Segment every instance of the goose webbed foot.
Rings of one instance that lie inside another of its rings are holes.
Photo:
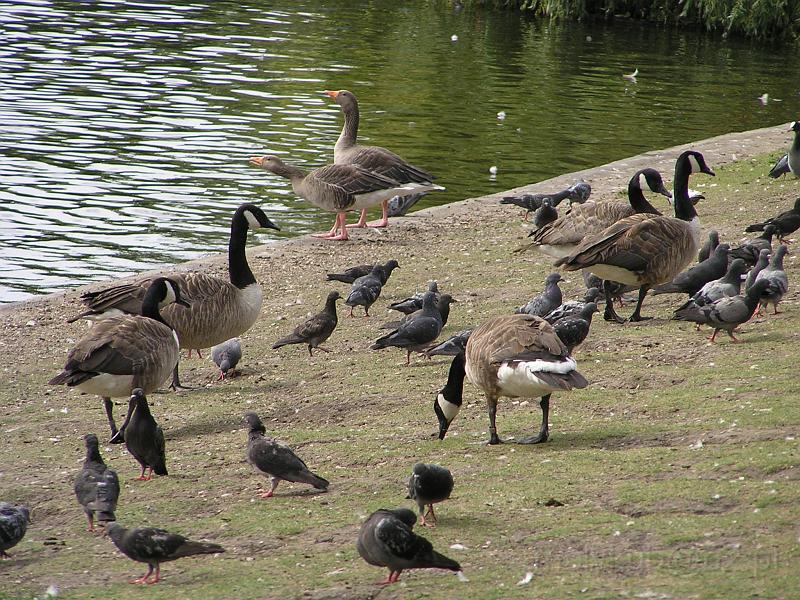
[[[388,227],[388,218],[384,219],[381,219],[377,221],[371,223],[367,223],[366,227],[373,228],[384,228]]]
[[[653,317],[650,317],[642,316],[639,314],[633,314],[628,320],[628,321],[633,322],[639,322],[653,319]]]
[[[649,289],[646,285],[639,288],[639,294],[637,303],[634,312],[628,320],[631,322],[638,322],[646,320],[652,319],[652,317],[642,317],[640,313],[641,311],[642,304],[646,296]]]
[[[525,437],[518,440],[517,441],[518,444],[538,444],[547,442],[549,438],[549,432],[546,428],[534,436]]]
[[[605,321],[613,322],[621,324],[626,322],[626,320],[617,314],[612,304],[607,303],[605,307],[604,313],[603,317]]]
[[[493,432],[494,433],[490,433],[490,437],[488,441],[486,443],[489,445],[496,445],[503,444],[504,442],[498,435],[497,433]]]

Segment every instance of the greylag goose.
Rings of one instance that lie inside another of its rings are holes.
[[[489,418],[489,445],[502,443],[495,428],[498,397],[541,397],[542,422],[538,435],[519,439],[520,444],[533,444],[546,442],[549,436],[548,421],[551,392],[585,388],[589,384],[577,370],[576,362],[570,357],[566,347],[556,334],[552,326],[540,317],[529,315],[509,315],[489,319],[472,332],[468,340],[465,354],[456,355],[451,365],[446,386],[439,392],[434,407],[440,425],[439,438],[443,439],[451,423],[461,407],[464,375],[485,393]]]
[[[785,211],[774,217],[768,219],[763,222],[753,224],[747,227],[745,231],[748,232],[763,231],[766,226],[772,225],[775,229],[775,233],[781,241],[786,236],[796,231],[800,226],[800,198],[797,198],[792,209]]]
[[[82,469],[77,476],[74,483],[74,491],[79,504],[83,507],[88,523],[88,531],[94,532],[94,519],[96,514],[99,523],[103,525],[116,520],[114,512],[117,504],[120,492],[120,487],[117,473],[106,465],[100,453],[97,435],[89,434],[84,437],[86,449],[86,456]]]
[[[676,163],[674,183],[675,188],[674,217],[639,214],[624,218],[606,229],[600,234],[585,241],[569,255],[556,262],[556,266],[562,266],[568,271],[587,269],[605,279],[639,287],[639,297],[630,321],[643,320],[640,313],[642,304],[649,288],[670,281],[695,258],[699,249],[700,225],[696,211],[687,193],[689,177],[692,173],[705,173],[713,176],[714,172],[708,167],[701,153],[693,151],[686,151],[680,155]],[[606,315],[611,309],[613,321],[623,322],[621,318],[614,312],[611,298],[606,290]]]
[[[328,294],[325,305],[322,311],[312,316],[295,328],[292,334],[277,341],[271,348],[277,349],[283,346],[293,344],[307,344],[309,356],[313,356],[313,349],[317,348],[325,352],[330,352],[330,350],[321,346],[332,334],[338,323],[336,307],[336,301],[342,298],[338,292],[334,291]]]
[[[169,475],[166,466],[165,441],[163,432],[152,415],[144,391],[140,388],[135,388],[131,394],[127,416],[116,437],[122,442],[123,439],[129,452],[139,463],[141,468],[141,473],[137,480],[148,481],[153,478],[153,473],[162,476]],[[149,475],[144,474],[149,467]]]
[[[789,173],[793,173],[796,177],[800,177],[800,121],[794,121],[791,125],[789,131],[793,131],[795,134],[793,141],[788,153],[779,159],[772,168],[769,173],[769,177],[776,178]]]
[[[405,196],[417,196],[435,190],[445,190],[442,186],[433,183],[434,177],[425,171],[412,165],[396,154],[383,147],[358,145],[357,138],[360,116],[357,99],[353,93],[347,90],[325,91],[340,107],[344,115],[344,124],[340,135],[334,147],[334,164],[353,164],[383,175],[404,186],[403,192],[393,195],[401,198]],[[359,221],[350,227],[388,227],[388,204],[391,197],[382,201],[382,217],[380,221],[368,225],[366,221],[366,207],[362,209]]]
[[[441,502],[449,498],[454,486],[453,476],[449,470],[441,466],[434,464],[417,463],[413,466],[411,476],[408,482],[408,492],[409,498],[415,500],[418,506],[422,525],[434,527],[437,521],[434,511],[433,504]],[[428,512],[424,513],[427,505]]]

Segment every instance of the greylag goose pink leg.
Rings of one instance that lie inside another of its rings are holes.
[[[322,233],[311,234],[313,237],[327,239],[335,236],[338,230],[339,226],[339,220],[338,213],[331,228],[328,232]]]
[[[359,220],[353,224],[347,225],[348,228],[364,228],[368,227],[367,218],[367,208],[361,210]]]
[[[380,220],[373,223],[368,223],[367,226],[374,228],[383,228],[388,227],[388,200],[382,202],[382,217]]]

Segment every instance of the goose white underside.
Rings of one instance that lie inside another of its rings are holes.
[[[364,194],[356,195],[354,204],[349,209],[354,210],[375,206],[385,201],[388,201],[397,196],[402,197],[422,191],[414,187],[420,184],[410,184],[406,185],[380,190]]]
[[[577,364],[573,359],[568,358],[561,362],[551,362],[540,360],[509,363],[502,363],[497,372],[498,383],[502,395],[512,397],[533,397],[542,396],[560,389],[551,386],[537,376],[537,372],[565,374],[576,370]]]
[[[103,373],[85,381],[75,387],[83,392],[104,397],[123,397],[130,396],[133,386],[133,375],[115,375]]]
[[[442,411],[443,414],[448,421],[452,421],[458,413],[461,407],[460,406],[450,402],[440,393],[437,398],[437,402]]]
[[[570,255],[579,246],[576,244],[554,245],[543,244],[536,247],[543,253],[554,258],[563,258]]]

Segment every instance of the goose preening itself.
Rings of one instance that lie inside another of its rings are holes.
[[[112,397],[129,397],[134,388],[141,388],[147,393],[153,392],[167,380],[177,367],[179,355],[179,340],[173,325],[165,320],[159,310],[175,302],[185,308],[189,306],[182,298],[182,291],[176,280],[160,277],[151,281],[141,303],[141,315],[124,315],[109,317],[97,322],[81,340],[70,350],[65,367],[61,373],[49,381],[50,385],[64,384],[103,397],[107,417],[113,438],[118,432],[114,421]]]
[[[401,322],[396,330],[376,340],[370,349],[377,350],[389,347],[397,347],[406,349],[406,365],[410,365],[410,355],[412,351],[421,352],[428,348],[439,335],[443,326],[443,320],[435,300],[435,294],[429,291],[425,293],[423,300],[423,308],[409,315]]]
[[[436,190],[445,190],[442,186],[433,183],[435,177],[423,170],[409,163],[393,152],[383,147],[358,145],[357,138],[360,116],[358,102],[354,94],[347,90],[324,92],[340,106],[344,116],[344,124],[340,135],[334,147],[334,164],[354,164],[389,178],[403,186],[403,191],[382,201],[382,217],[380,221],[368,225],[366,221],[366,207],[362,207],[360,218],[352,227],[388,227],[389,201],[398,196],[398,204],[402,202],[404,197],[411,198],[410,204],[399,211],[402,214],[425,193]]]
[[[215,543],[192,541],[178,534],[171,533],[163,529],[145,527],[132,529],[126,528],[115,522],[107,527],[107,533],[118,550],[131,559],[148,565],[148,571],[144,576],[129,582],[137,584],[154,584],[160,582],[160,563],[172,561],[180,558],[204,554],[214,554],[226,552],[223,547]],[[154,572],[156,577],[150,579]]]
[[[453,356],[465,352],[467,341],[472,332],[472,329],[466,329],[452,336],[443,342],[425,351],[425,355],[428,357],[439,355],[444,356]]]
[[[89,434],[84,437],[86,448],[86,456],[82,469],[77,476],[74,483],[74,491],[79,504],[83,507],[88,523],[88,531],[93,532],[95,515],[100,525],[105,525],[116,520],[114,512],[116,508],[120,492],[120,487],[117,473],[106,465],[100,453],[97,435]]]
[[[280,481],[309,484],[318,490],[327,491],[329,482],[310,471],[304,461],[297,456],[288,446],[273,439],[265,436],[266,430],[258,415],[252,412],[247,412],[244,417],[248,427],[247,461],[258,471],[271,479],[271,488],[266,492],[260,494],[261,498],[271,498]]]
[[[125,421],[112,442],[119,441],[124,441],[129,452],[139,463],[141,468],[141,473],[137,480],[148,481],[152,479],[154,473],[160,476],[167,476],[164,434],[152,415],[144,391],[139,388],[133,390],[130,398],[128,411]],[[145,473],[149,467],[150,472],[146,477]]]
[[[783,212],[776,216],[768,219],[763,222],[753,224],[747,227],[745,231],[748,232],[763,231],[767,226],[772,225],[775,229],[775,233],[781,241],[788,235],[796,231],[800,226],[800,197],[795,202],[793,208]]]
[[[542,422],[538,435],[520,439],[517,443],[530,444],[546,442],[549,436],[548,422],[550,397],[553,392],[584,388],[589,384],[577,370],[576,362],[570,357],[566,347],[556,334],[552,326],[542,318],[530,315],[512,315],[491,318],[473,331],[468,340],[465,354],[459,354],[452,361],[446,386],[438,394],[434,407],[439,423],[439,438],[443,440],[462,403],[464,375],[485,393],[489,418],[489,444],[501,444],[496,427],[496,410],[499,397],[541,397]]]
[[[772,239],[776,231],[776,227],[770,224],[765,226],[761,235],[755,238],[747,240],[744,244],[730,251],[730,256],[732,259],[741,258],[750,266],[754,266],[757,261],[761,250],[766,249],[770,254],[772,251]]]
[[[213,347],[211,353],[212,360],[220,370],[220,375],[218,380],[222,380],[229,376],[233,376],[237,374],[236,367],[242,357],[241,339],[237,338],[233,338]]]
[[[435,551],[428,540],[414,533],[412,529],[417,519],[415,514],[410,509],[398,509],[394,510],[380,509],[371,514],[363,524],[360,529],[356,545],[359,554],[368,564],[381,567],[388,567],[390,571],[386,580],[379,582],[380,586],[397,582],[402,572],[409,569],[432,568],[461,571],[459,563]]]
[[[343,273],[326,273],[326,280],[330,281],[332,280],[341,282],[351,284],[358,278],[370,274],[375,266],[381,266],[381,280],[384,285],[394,269],[399,267],[398,261],[392,259],[382,265],[378,264],[363,264],[348,268]]]
[[[756,278],[756,284],[760,281],[768,280],[769,286],[761,292],[760,303],[766,311],[767,306],[771,304],[774,310],[773,314],[779,314],[777,307],[782,298],[788,290],[789,285],[788,278],[783,265],[784,258],[788,251],[786,245],[780,245],[770,260],[769,265],[759,272]]]
[[[271,348],[276,349],[289,344],[307,344],[309,356],[313,356],[313,349],[317,348],[325,352],[331,352],[330,350],[321,346],[332,334],[338,323],[336,307],[336,301],[342,298],[338,291],[333,291],[328,294],[325,305],[322,311],[312,316],[295,328],[292,334],[277,341]]]
[[[698,252],[698,264],[709,258],[714,249],[719,245],[720,241],[718,232],[715,230],[710,230],[708,236],[707,240]]]
[[[228,255],[229,280],[197,272],[183,273],[171,273],[167,276],[177,283],[184,298],[190,303],[190,307],[179,306],[169,307],[164,310],[164,317],[177,333],[181,348],[187,350],[209,348],[244,333],[256,322],[261,310],[263,293],[248,264],[245,251],[248,230],[260,228],[279,229],[260,208],[252,204],[241,204],[232,216]],[[115,314],[140,314],[143,296],[154,279],[148,278],[130,283],[84,294],[82,298],[90,309],[69,321],[81,318],[96,320]],[[181,387],[176,364],[173,376],[173,388]],[[141,385],[147,394],[154,390]]]
[[[5,502],[0,502],[0,558],[10,558],[6,551],[16,545],[24,538],[30,519],[30,514],[29,509],[23,506],[15,506]]]
[[[411,476],[408,482],[408,492],[409,498],[414,499],[418,506],[422,525],[434,527],[437,521],[434,511],[433,504],[441,502],[449,498],[454,486],[453,476],[449,470],[438,465],[432,464],[418,463],[413,466]],[[425,506],[429,507],[426,514]]]
[[[685,293],[693,296],[707,283],[723,276],[727,270],[730,248],[728,244],[719,244],[710,257],[704,261],[680,273],[670,282],[657,286],[653,290],[654,295],[669,293]]]
[[[769,176],[773,178],[778,178],[783,175],[790,173],[794,174],[796,177],[800,177],[800,121],[794,121],[789,130],[795,133],[793,141],[788,153],[778,160],[769,172]]]
[[[562,292],[557,284],[563,279],[559,273],[550,273],[545,280],[545,287],[544,291],[533,298],[524,305],[516,309],[515,314],[528,314],[543,317],[561,305],[563,298]]]
[[[674,180],[675,194],[674,203],[675,217],[640,214],[627,217],[610,226],[598,235],[585,241],[569,255],[555,262],[568,271],[587,269],[605,279],[639,287],[639,299],[630,321],[644,320],[640,313],[642,304],[650,288],[670,281],[692,261],[698,252],[700,237],[700,225],[698,216],[687,192],[689,176],[694,173],[705,173],[713,176],[714,172],[708,167],[702,154],[694,151],[686,151],[680,155],[676,163]],[[613,310],[613,304],[606,290],[606,314],[619,323],[623,321]]]

